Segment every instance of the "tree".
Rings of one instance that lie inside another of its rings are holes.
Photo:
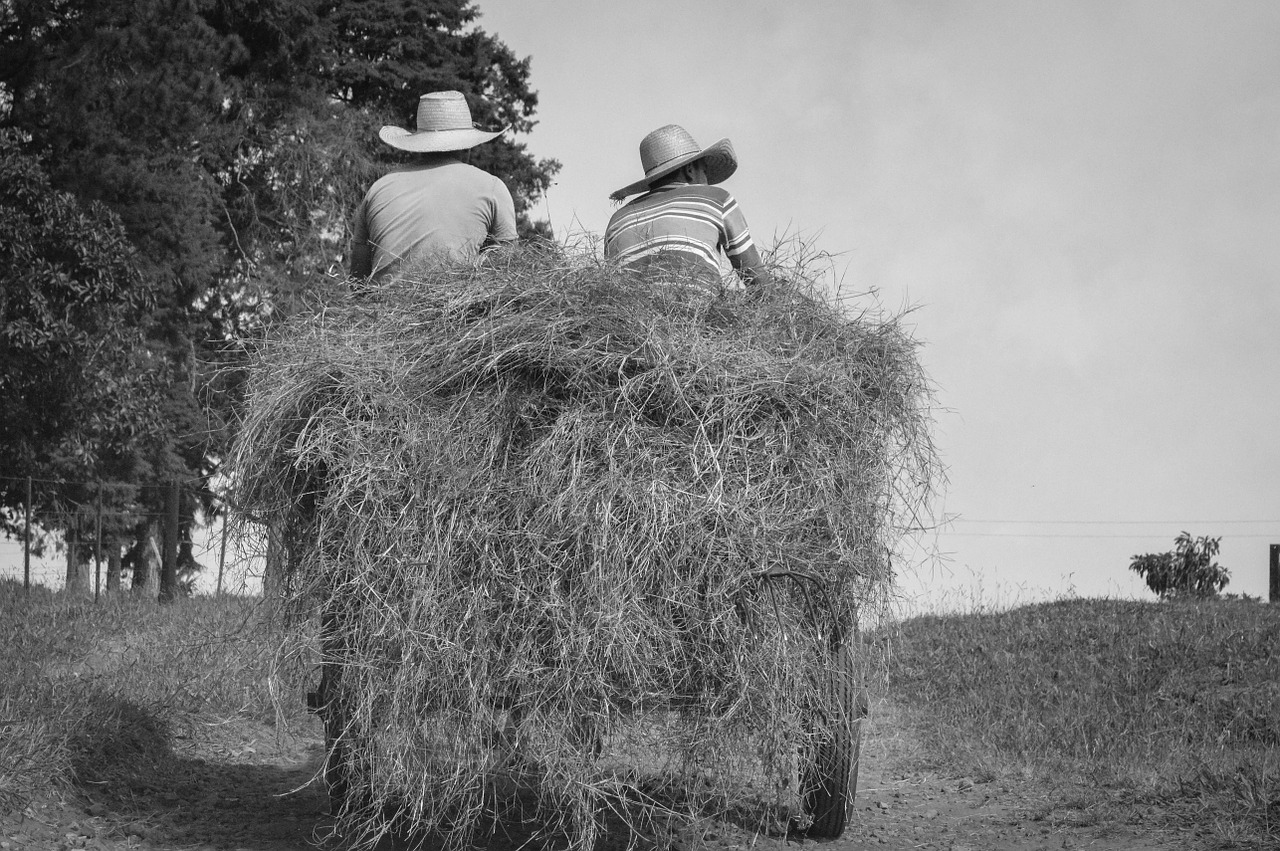
[[[135,253],[118,218],[100,202],[81,203],[73,194],[54,190],[39,158],[23,150],[23,139],[12,131],[0,131],[0,399],[0,470],[35,479],[36,502],[44,507],[41,520],[46,529],[63,531],[69,541],[90,527],[85,507],[104,497],[113,518],[125,518],[138,509],[136,491],[126,488],[100,494],[85,488],[87,480],[130,478],[146,445],[162,432],[159,416],[165,368],[147,349],[145,332],[155,295],[134,265]],[[14,509],[25,501],[25,483],[0,479],[0,502]],[[68,548],[69,575],[85,561],[86,549]],[[107,536],[122,537],[124,519],[108,525]],[[21,514],[1,514],[13,521]]]
[[[1176,537],[1174,551],[1156,554],[1134,555],[1129,568],[1144,578],[1149,588],[1162,599],[1182,597],[1201,598],[1216,597],[1229,581],[1229,571],[1212,560],[1219,552],[1220,538],[1199,537],[1194,539],[1185,530]]]
[[[316,274],[343,270],[350,236],[348,221],[365,189],[381,172],[404,157],[376,140],[376,129],[387,122],[412,127],[418,96],[425,91],[451,89],[464,92],[478,124],[509,125],[516,134],[531,130],[538,97],[529,87],[530,59],[518,59],[507,46],[475,25],[480,12],[463,0],[348,0],[262,3],[230,0],[206,11],[206,19],[217,32],[235,38],[246,50],[228,72],[238,91],[228,111],[244,124],[241,140],[229,165],[219,174],[246,284],[265,279],[273,290],[264,298],[288,312],[293,294],[314,286]],[[499,175],[512,191],[522,237],[550,236],[549,225],[531,220],[529,213],[560,167],[553,159],[536,160],[508,134],[471,152],[473,164]]]
[[[207,475],[224,431],[200,398],[197,368],[211,327],[199,304],[219,286],[224,264],[221,189],[212,176],[213,166],[226,160],[235,129],[221,112],[229,91],[221,79],[221,69],[238,57],[238,43],[215,32],[201,18],[196,0],[14,0],[0,12],[0,79],[7,98],[2,124],[24,133],[43,154],[50,191],[67,193],[82,204],[99,204],[111,210],[131,251],[129,263],[151,297],[146,312],[124,327],[141,333],[133,348],[147,357],[155,427],[128,443],[117,441],[108,448],[118,461],[108,467],[87,465],[75,480],[104,476],[131,484],[124,497],[142,519],[159,513],[154,482],[164,479]],[[66,515],[79,502],[63,484],[61,501],[38,501],[46,517]],[[36,371],[29,377],[47,383],[54,376]],[[74,364],[75,352],[62,353],[67,365]]]
[[[213,505],[207,483],[215,476],[238,401],[238,344],[289,313],[345,264],[350,217],[368,184],[398,156],[375,140],[382,123],[412,123],[418,94],[435,88],[464,91],[479,122],[509,124],[517,134],[531,129],[538,96],[529,87],[529,62],[477,27],[478,11],[464,0],[0,0],[0,129],[18,133],[30,149],[41,151],[42,189],[94,218],[89,230],[126,252],[135,292],[147,292],[147,310],[120,318],[144,367],[132,374],[148,393],[149,427],[129,434],[98,430],[96,457],[113,459],[113,478],[135,485],[129,498],[141,517],[159,514],[158,483],[177,476],[206,483],[200,492],[183,491],[182,539],[189,540],[195,516]],[[474,163],[499,175],[511,187],[525,236],[548,233],[547,225],[530,221],[527,214],[560,166],[553,160],[534,161],[522,144],[506,137],[475,152]],[[14,360],[9,375],[32,389],[57,376],[50,363],[74,372],[79,358],[118,350],[107,329],[94,327],[77,346],[48,349],[45,362]],[[63,438],[33,430],[12,452],[56,453]],[[64,250],[46,239],[31,241],[19,261],[42,275],[44,252]],[[138,527],[132,551],[142,565],[153,529]],[[122,400],[107,420],[124,423],[140,409]],[[96,295],[72,288],[67,297],[93,309]],[[134,390],[119,384],[111,400],[134,398]],[[81,475],[108,468],[81,463]],[[40,466],[8,466],[9,475]],[[114,217],[111,227],[103,226],[102,210]]]

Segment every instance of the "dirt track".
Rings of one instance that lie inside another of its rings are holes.
[[[136,780],[122,788],[96,788],[76,801],[36,803],[22,812],[0,816],[0,851],[71,849],[163,851],[302,851],[318,845],[338,850],[342,844],[327,840],[326,798],[312,779],[323,753],[317,725],[280,741],[271,727],[203,726],[175,743],[175,752],[154,780]],[[1070,797],[1023,785],[938,776],[909,771],[919,748],[895,706],[882,701],[875,706],[864,745],[860,787],[853,822],[840,841],[820,842],[757,836],[727,823],[705,823],[672,843],[676,851],[699,851],[751,847],[765,851],[787,847],[837,851],[864,849],[934,849],[938,851],[1012,851],[1016,849],[1098,849],[1104,851],[1206,848],[1196,836],[1158,829],[1159,813],[1131,808],[1079,809],[1070,806]],[[493,842],[489,851],[499,851],[510,843]]]

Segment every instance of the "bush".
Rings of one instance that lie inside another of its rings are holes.
[[[1129,568],[1144,578],[1149,588],[1163,600],[1177,597],[1214,598],[1229,582],[1229,571],[1212,560],[1219,550],[1220,538],[1201,537],[1194,539],[1184,530],[1175,540],[1175,550],[1169,553],[1134,555]]]

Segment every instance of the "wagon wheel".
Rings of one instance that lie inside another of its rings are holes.
[[[337,618],[333,612],[327,610],[322,616],[321,645],[322,649],[321,678],[317,691],[308,695],[308,708],[319,715],[323,724],[325,744],[325,758],[323,777],[329,796],[331,814],[336,816],[347,806],[350,789],[347,761],[347,746],[344,735],[347,722],[339,697],[340,687],[341,665],[336,661],[344,646]]]
[[[329,692],[328,700],[320,709],[320,717],[324,724],[324,782],[329,791],[329,815],[338,815],[347,804],[349,785],[347,778],[347,746],[342,737],[342,728],[347,725],[333,697],[333,692]],[[320,694],[325,695],[324,687],[321,687]]]
[[[856,793],[863,720],[867,714],[868,700],[865,688],[860,687],[849,646],[842,643],[831,655],[829,668],[824,672],[830,705],[835,709],[836,717],[817,736],[804,766],[803,790],[805,811],[813,818],[806,834],[818,838],[838,838],[844,832],[848,813]]]

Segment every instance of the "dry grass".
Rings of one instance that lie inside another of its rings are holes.
[[[512,777],[528,780],[551,830],[588,844],[601,807],[640,802],[641,821],[660,808],[651,787],[660,781],[664,800],[735,807],[753,798],[784,809],[794,798],[794,754],[838,719],[824,684],[827,644],[882,600],[892,578],[890,555],[937,475],[928,428],[928,391],[913,342],[892,316],[855,314],[820,297],[802,269],[789,270],[791,284],[763,294],[713,293],[680,278],[645,281],[557,252],[516,251],[477,267],[428,268],[375,292],[353,294],[286,326],[257,353],[241,435],[231,464],[239,509],[281,541],[280,585],[304,640],[324,613],[324,652],[346,722],[346,761],[358,785],[340,829],[371,839],[388,829],[391,809],[418,824],[450,826],[448,839],[460,842],[500,808]],[[646,767],[627,757],[639,751],[660,755]],[[779,571],[804,578],[764,580]]]
[[[125,597],[98,605],[69,601],[38,587],[28,594],[15,582],[0,583],[0,810],[24,807],[27,801],[79,784],[145,775],[166,757],[171,736],[200,723],[243,719],[276,720],[274,701],[267,687],[275,651],[258,625],[258,610],[254,602],[236,598],[190,600],[163,607]]]

